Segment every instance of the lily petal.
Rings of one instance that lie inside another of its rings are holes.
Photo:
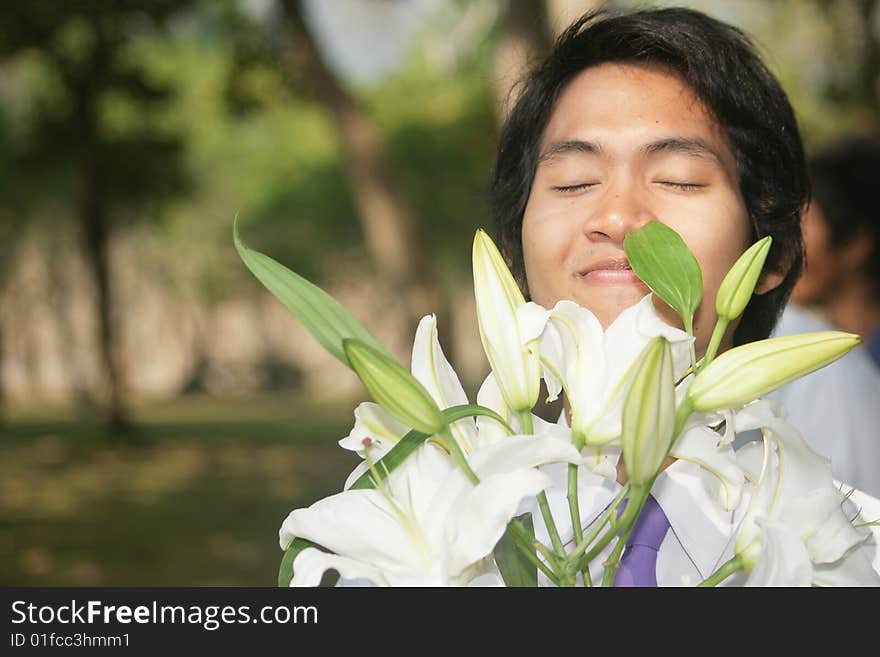
[[[813,575],[813,583],[818,586],[827,586],[862,587],[866,586],[875,587],[880,586],[880,575],[874,568],[868,556],[862,549],[853,551],[837,562],[815,565]]]
[[[818,489],[786,505],[781,515],[781,519],[786,525],[799,532],[805,540],[813,564],[831,563],[840,559],[853,548],[864,542],[868,537],[857,530],[846,515],[842,507],[843,497],[836,489],[830,487]]]
[[[360,561],[324,552],[315,548],[307,548],[298,555],[294,561],[294,575],[290,583],[290,587],[314,587],[319,585],[325,572],[332,569],[338,571],[341,577],[345,579],[364,579],[381,586],[388,586],[389,584],[379,569]]]
[[[479,389],[477,396],[477,404],[491,409],[510,422],[512,414],[504,399],[496,380],[494,372],[490,372]],[[475,446],[485,446],[499,441],[507,437],[507,433],[503,426],[491,418],[481,416],[476,419],[478,434]]]
[[[781,523],[768,522],[763,525],[763,544],[760,557],[745,584],[750,587],[809,587],[812,581],[812,567],[806,547],[799,536]]]
[[[541,436],[530,435],[526,436],[511,436],[504,440],[479,451],[470,457],[470,465],[481,480],[496,474],[534,467],[555,462],[565,462],[578,464],[582,461],[578,451],[571,443],[567,443],[550,434]]]
[[[297,536],[312,541],[334,553],[372,564],[381,570],[391,570],[404,568],[418,570],[422,559],[414,545],[412,539],[397,521],[387,502],[377,490],[351,490],[324,498],[307,508],[293,510],[284,521],[280,533],[282,544]]]
[[[363,459],[364,453],[363,439],[368,438],[372,440],[371,457],[377,460],[381,458],[391,450],[408,432],[409,428],[393,418],[377,404],[373,402],[362,402],[355,409],[355,424],[348,436],[337,442],[342,448],[357,452]]]
[[[439,343],[436,316],[428,315],[421,319],[417,329],[412,351],[411,370],[413,375],[425,388],[441,409],[470,403],[457,375],[447,359]],[[452,425],[452,431],[463,448],[468,451],[476,434],[476,425],[473,418],[465,418]]]
[[[480,484],[464,492],[455,503],[447,529],[446,537],[449,547],[449,573],[453,574],[462,571],[469,565],[483,558],[491,552],[503,534],[509,521],[516,513],[521,500],[526,497],[535,495],[553,483],[547,475],[533,469],[516,471],[495,474],[483,479]]]
[[[726,510],[731,510],[739,505],[745,480],[743,469],[737,462],[737,456],[731,446],[719,444],[720,435],[706,426],[692,428],[681,435],[671,450],[671,456],[698,464],[713,477],[718,486],[717,495]]]

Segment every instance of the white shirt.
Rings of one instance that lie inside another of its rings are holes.
[[[880,370],[874,364],[864,347],[860,346],[826,367],[792,382],[768,395],[782,402],[788,413],[787,420],[799,430],[812,448],[830,460],[834,477],[875,497],[880,497]],[[790,304],[786,307],[773,335],[779,336],[834,329],[833,325],[807,309]]]

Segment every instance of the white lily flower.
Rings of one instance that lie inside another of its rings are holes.
[[[294,510],[284,522],[278,536],[283,550],[295,536],[307,539],[332,552],[326,553],[310,547],[295,558],[292,586],[317,585],[326,569],[337,569],[346,579],[365,579],[378,585],[428,586],[465,585],[478,576],[489,573],[489,556],[524,498],[535,495],[553,483],[549,477],[534,468],[556,461],[576,462],[579,458],[574,447],[552,437],[514,436],[486,448],[476,450],[468,460],[481,481],[475,487],[442,448],[427,442],[390,474],[378,489],[350,490],[322,499],[308,508]]]
[[[588,310],[568,300],[559,301],[551,311],[533,302],[527,304],[517,313],[525,342],[540,338],[540,351],[544,377],[552,401],[563,388],[570,403],[572,431],[589,445],[602,445],[620,436],[623,401],[632,382],[633,363],[651,339],[662,336],[670,342],[676,380],[690,365],[689,348],[693,338],[686,333],[665,323],[657,314],[650,293],[637,304],[623,311],[605,332],[596,317]]]
[[[540,364],[534,346],[527,340],[522,340],[516,318],[517,310],[526,302],[497,247],[484,231],[478,229],[474,240],[472,257],[475,295],[479,330],[483,347],[507,405],[516,412],[530,411],[537,401],[540,388]]]
[[[829,461],[811,450],[796,429],[781,418],[778,404],[767,401],[759,401],[746,407],[736,415],[736,431],[761,427],[764,436],[761,468],[750,504],[736,540],[735,550],[751,573],[748,584],[794,585],[803,584],[805,568],[809,570],[811,583],[821,585],[844,582],[851,586],[880,585],[880,574],[873,570],[866,555],[857,548],[869,537],[853,526],[843,509],[844,495],[834,486]],[[740,450],[741,462],[755,477],[755,457],[758,445],[753,443]]]

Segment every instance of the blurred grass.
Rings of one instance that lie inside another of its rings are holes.
[[[76,421],[66,408],[12,409],[0,427],[0,585],[195,586],[274,586],[281,554],[277,539],[278,528],[289,511],[340,490],[346,477],[360,459],[335,444],[352,428],[354,403],[334,406],[303,406],[291,401],[289,396],[234,400],[191,397],[133,408],[137,431],[130,437],[108,436],[106,428],[94,421]]]

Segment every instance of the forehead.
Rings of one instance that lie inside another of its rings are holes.
[[[681,77],[662,67],[625,63],[606,63],[585,69],[570,81],[559,96],[542,137],[542,154],[555,144],[573,140],[581,140],[599,144],[611,155],[644,148],[646,144],[666,139],[678,139],[705,144],[715,151],[725,166],[735,168],[732,153],[722,128],[712,113]]]

